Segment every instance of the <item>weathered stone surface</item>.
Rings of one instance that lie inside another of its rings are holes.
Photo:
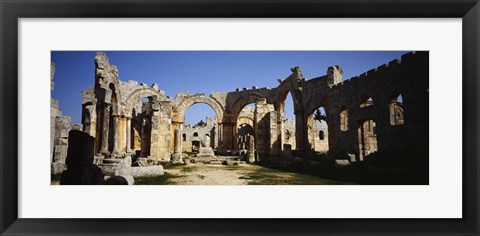
[[[106,178],[105,184],[108,185],[134,185],[134,180],[133,176],[129,175],[121,175],[117,176],[112,176],[108,178]]]
[[[212,148],[210,147],[200,147],[199,152],[196,157],[201,158],[210,157],[214,158],[215,156],[215,155]]]
[[[334,165],[338,167],[343,167],[348,166],[350,165],[350,161],[348,160],[344,160],[346,159],[341,160],[337,159],[337,161],[336,159]]]
[[[88,134],[84,132],[76,130],[72,130],[69,132],[68,145],[68,150],[66,163],[69,169],[81,168],[85,166],[93,165],[94,153],[93,147],[94,145],[94,138]]]
[[[52,174],[59,174],[67,170],[67,167],[65,163],[55,162],[54,161],[51,165],[52,170]]]
[[[292,144],[284,144],[283,149],[283,151],[282,156],[283,154],[283,159],[286,161],[290,160],[292,158],[291,145]]]
[[[128,181],[125,177],[121,176],[113,176],[109,178],[105,181],[106,186],[107,185],[129,185]],[[132,178],[133,180],[133,177]]]
[[[212,160],[208,162],[208,164],[213,165],[222,165],[223,162],[219,160]]]
[[[148,166],[148,163],[147,158],[138,157],[136,162],[138,165],[139,166]]]
[[[60,184],[63,185],[93,185],[104,184],[104,175],[101,169],[97,166],[93,164],[93,158],[94,138],[84,132],[75,130],[69,131],[68,153],[66,161],[67,166],[67,170],[62,173]]]
[[[207,117],[205,124],[189,125],[184,125],[182,131],[181,137],[182,143],[182,152],[198,152],[201,143],[203,138],[208,135],[210,138],[210,145],[213,149],[218,148],[218,124],[217,120],[213,117]]]
[[[66,166],[65,161],[67,156],[68,142],[68,134],[70,130],[82,130],[82,124],[71,124],[71,117],[67,116],[63,116],[62,112],[59,107],[59,101],[51,98],[51,104],[50,111],[51,115],[50,120],[50,156],[52,161],[51,166],[51,170],[52,174],[57,174],[61,173],[66,170]],[[51,63],[51,90],[53,91],[54,87],[54,83],[53,81],[56,67],[55,63]]]
[[[255,161],[255,138],[251,135],[249,135],[248,138],[249,145],[249,149],[247,155],[247,160],[245,160],[249,163],[254,163]]]
[[[177,127],[174,132],[174,152],[172,156],[172,162],[176,164],[182,164],[184,163],[183,158],[182,147],[182,143],[180,131]]]
[[[172,154],[172,162],[175,164],[182,164],[184,163],[183,156],[184,158],[184,154],[182,153],[176,153]]]
[[[130,175],[134,178],[141,177],[151,177],[160,176],[164,175],[164,171],[163,166],[159,165],[157,165],[155,166],[135,167],[131,167],[130,171]]]
[[[92,165],[81,168],[73,169],[69,169],[63,172],[61,178],[60,185],[101,185],[105,184],[103,171],[98,167],[92,164]]]

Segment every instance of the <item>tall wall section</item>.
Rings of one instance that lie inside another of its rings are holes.
[[[394,60],[358,76],[332,86],[328,91],[325,105],[326,109],[329,135],[329,146],[331,151],[342,151],[360,154],[360,141],[359,129],[365,121],[372,120],[376,123],[375,132],[379,151],[394,152],[409,149],[428,149],[428,138],[429,100],[428,96],[429,64],[429,52],[414,52],[403,55],[400,59]],[[403,124],[393,124],[392,119],[392,103],[400,94],[403,99],[402,103],[403,113]],[[372,99],[373,105],[361,107],[367,97]],[[345,113],[347,118],[345,121]]]

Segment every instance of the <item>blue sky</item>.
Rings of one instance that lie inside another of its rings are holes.
[[[291,74],[290,68],[300,66],[306,80],[324,75],[328,67],[332,65],[340,65],[344,71],[344,80],[360,74],[399,57],[407,51],[258,51],[105,51],[111,63],[117,65],[119,72],[119,79],[123,81],[133,80],[150,85],[154,83],[158,84],[160,89],[165,91],[167,96],[175,97],[176,93],[187,91],[191,93],[229,92],[239,88],[256,86],[273,88],[279,85],[277,79],[283,79]],[[72,117],[72,122],[81,123],[81,91],[92,86],[94,82],[94,63],[95,51],[52,51],[51,59],[56,65],[56,71],[54,79],[55,88],[52,92],[52,98],[59,100],[59,105],[64,115]],[[216,115],[209,106],[204,104],[195,104],[186,111],[186,124],[194,124],[208,116]],[[287,99],[286,110],[287,118],[293,118],[293,107],[291,99]]]

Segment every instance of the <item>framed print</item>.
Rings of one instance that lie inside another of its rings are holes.
[[[172,235],[191,234],[276,234],[307,235],[374,234],[398,235],[417,234],[478,235],[478,111],[479,1],[300,1],[237,2],[233,1],[99,1],[40,1],[1,1],[1,157],[1,234],[82,234]],[[188,116],[210,109],[212,114],[190,122]],[[192,113],[187,113],[198,104],[207,104]]]

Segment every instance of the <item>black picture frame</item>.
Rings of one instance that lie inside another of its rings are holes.
[[[480,5],[477,0],[412,0],[408,1],[394,0],[357,0],[300,0],[275,0],[245,1],[233,0],[226,1],[212,0],[148,0],[140,1],[130,0],[114,1],[72,0],[68,1],[48,0],[0,0],[1,23],[0,28],[1,53],[0,106],[0,164],[1,171],[0,234],[5,235],[120,235],[176,235],[195,234],[214,235],[218,234],[259,235],[368,235],[372,234],[391,235],[479,235],[479,191],[478,130],[479,83]],[[457,219],[32,219],[18,218],[18,108],[18,18],[39,18],[80,17],[116,18],[131,17],[305,17],[375,17],[400,18],[409,17],[462,18],[463,62],[463,105],[463,144],[462,148],[463,168],[463,219]]]

